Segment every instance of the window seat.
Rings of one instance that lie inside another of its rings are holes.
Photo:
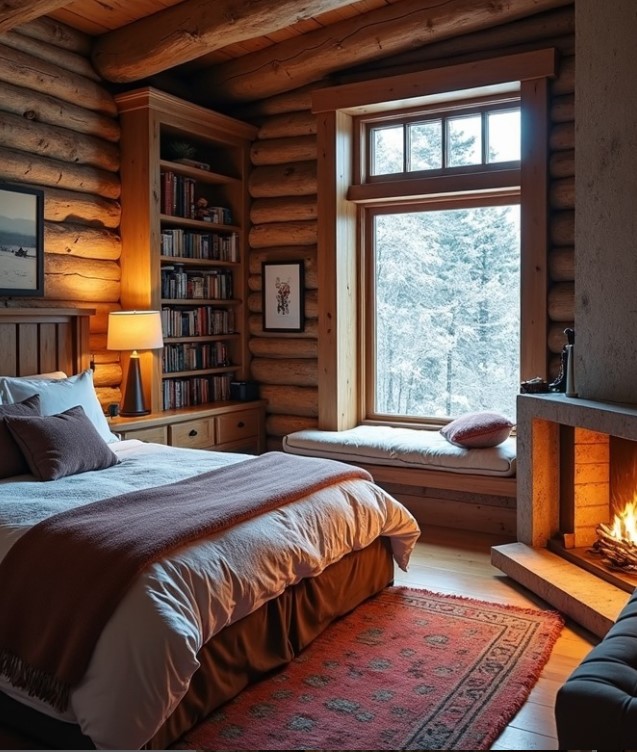
[[[308,429],[288,434],[283,440],[283,450],[292,453],[335,459],[357,465],[368,470],[377,484],[383,487],[410,510],[421,526],[447,527],[503,535],[503,540],[516,539],[516,441],[512,438],[491,449],[465,449],[451,445],[437,430],[363,425],[340,432]]]
[[[376,482],[391,482],[400,484],[514,497],[516,492],[516,442],[512,437],[494,448],[466,449],[451,444],[435,430],[381,426],[362,425],[345,431],[326,431],[308,429],[289,434],[283,440],[283,451],[298,454],[336,459],[362,466],[369,470]]]

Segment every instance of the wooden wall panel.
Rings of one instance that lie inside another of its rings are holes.
[[[106,334],[108,310],[119,308],[121,243],[119,232],[120,213],[119,143],[120,129],[113,98],[92,67],[89,54],[90,38],[74,31],[62,35],[58,24],[32,23],[0,35],[0,181],[24,184],[44,189],[44,250],[45,298],[0,297],[0,307],[96,308],[90,322],[91,333]],[[64,339],[63,330],[50,325],[40,330],[40,339],[29,343],[29,324],[21,326],[19,358],[33,358],[37,352],[37,363],[4,364],[23,373],[46,370],[61,359],[69,361],[75,343]],[[97,393],[103,405],[118,400],[121,372],[119,353],[106,351],[104,337],[92,354],[100,362],[96,375]],[[83,44],[67,49],[67,39],[83,38]],[[6,345],[3,339],[2,352],[13,352]],[[51,326],[50,337],[41,336]],[[12,336],[6,330],[2,336]]]

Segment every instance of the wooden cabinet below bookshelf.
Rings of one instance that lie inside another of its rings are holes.
[[[110,430],[120,435],[122,439],[138,439],[143,441],[187,448],[260,454],[265,450],[265,400],[257,400],[248,402],[226,402],[203,408],[187,408],[163,411],[139,418],[128,418],[118,417],[109,419]]]

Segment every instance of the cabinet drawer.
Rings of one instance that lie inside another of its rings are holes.
[[[170,445],[179,447],[205,449],[210,448],[215,444],[214,427],[214,422],[212,418],[205,418],[173,424],[169,426],[170,436]]]
[[[223,415],[217,417],[217,443],[222,444],[258,435],[259,425],[259,410],[247,410],[236,413],[231,413]]]
[[[128,430],[119,432],[123,439],[137,439],[144,442],[148,442],[165,445],[168,443],[167,436],[167,430],[166,426],[156,426],[156,427],[134,430]]]

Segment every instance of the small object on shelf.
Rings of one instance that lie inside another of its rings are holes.
[[[177,163],[186,165],[190,166],[206,171],[210,171],[211,165],[207,163],[196,160],[185,158],[179,158],[179,159],[172,160]]]
[[[259,390],[258,383],[254,381],[232,381],[230,384],[230,395],[232,400],[245,401],[250,401],[259,399]]]
[[[563,330],[567,338],[567,344],[563,346],[560,356],[560,366],[558,375],[555,380],[548,384],[549,391],[554,392],[565,392],[567,387],[568,345],[574,345],[574,330],[571,328],[567,328]]]
[[[168,150],[173,160],[184,159],[184,158],[191,159],[195,159],[197,152],[196,148],[191,142],[179,140],[180,141],[172,141],[168,143]]]
[[[196,147],[191,143],[184,141],[175,141],[168,144],[168,149],[173,162],[194,167],[204,170],[209,171],[211,166],[209,164],[196,159],[197,151]]]
[[[227,207],[210,206],[208,201],[205,197],[201,197],[196,200],[194,210],[194,218],[204,221],[211,222],[217,224],[232,224],[232,213]]]
[[[545,380],[540,377],[535,377],[529,380],[521,382],[520,388],[520,392],[530,394],[541,393],[545,393],[549,391],[549,385],[546,380]]]

